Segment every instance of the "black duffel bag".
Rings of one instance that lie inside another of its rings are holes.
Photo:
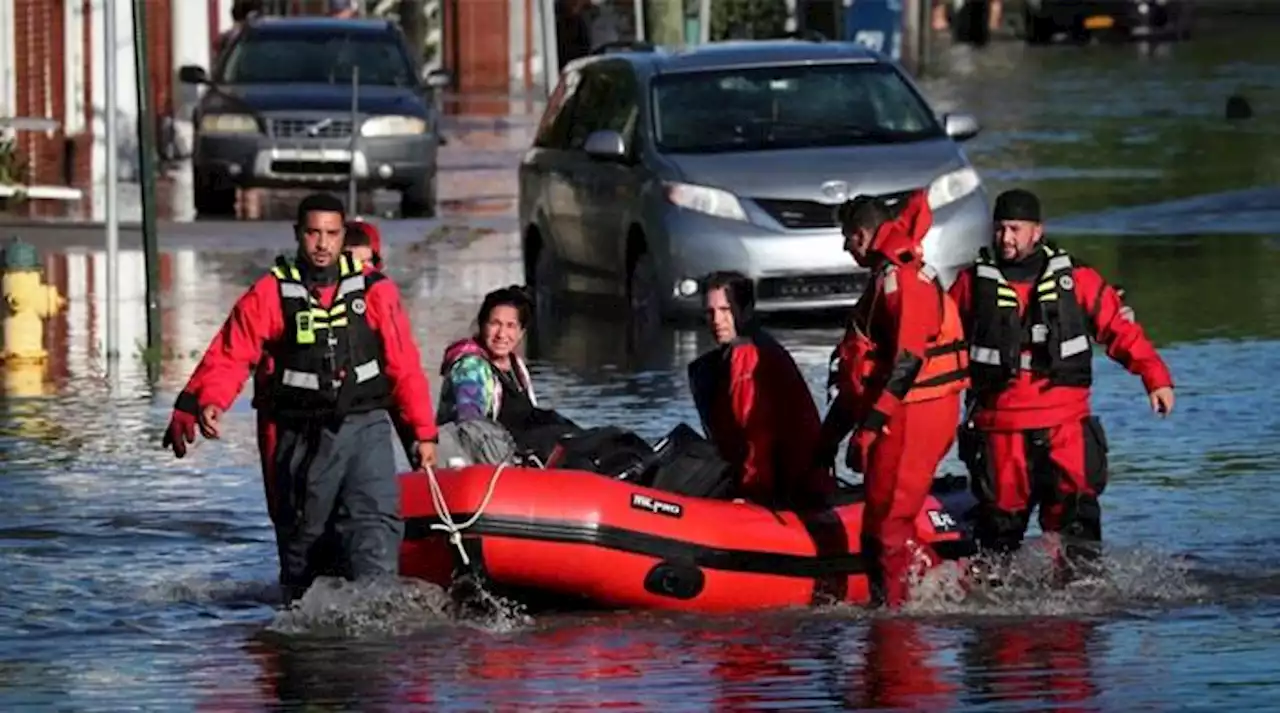
[[[703,437],[685,423],[680,423],[656,447],[658,455],[657,466],[647,484],[652,488],[682,495],[715,499],[729,499],[734,497],[736,488],[734,474],[730,464],[721,458],[714,444]]]

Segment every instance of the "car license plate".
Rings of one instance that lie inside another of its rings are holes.
[[[1107,16],[1092,16],[1085,19],[1084,24],[1084,28],[1090,30],[1111,28],[1114,24],[1114,18]]]

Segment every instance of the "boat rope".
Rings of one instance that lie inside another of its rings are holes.
[[[429,529],[442,531],[448,534],[448,541],[457,548],[464,565],[469,566],[470,562],[468,554],[462,545],[461,532],[475,524],[482,515],[493,496],[499,479],[507,464],[505,462],[497,464],[490,478],[487,491],[479,506],[475,510],[471,517],[461,524],[455,524],[437,479],[434,469],[430,466],[425,467],[434,507],[441,522],[431,524]]]

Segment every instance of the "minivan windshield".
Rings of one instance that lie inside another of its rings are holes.
[[[891,65],[866,63],[829,64],[761,67],[661,75],[653,81],[653,121],[656,148],[667,153],[739,152],[793,148],[908,142],[934,138],[945,135],[931,111]]]
[[[253,32],[234,44],[221,68],[220,83],[231,84],[350,83],[354,66],[359,68],[358,82],[363,85],[396,86],[412,86],[416,81],[413,68],[393,35],[385,34],[330,32],[313,34],[268,32]]]

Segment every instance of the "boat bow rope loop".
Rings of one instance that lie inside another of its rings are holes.
[[[434,507],[441,521],[430,525],[430,529],[447,532],[449,541],[459,551],[463,565],[469,566],[470,562],[468,554],[462,545],[461,532],[475,524],[482,515],[493,496],[499,479],[507,464],[505,462],[497,464],[489,481],[487,492],[471,517],[461,524],[454,523],[433,468],[429,466],[425,467]]]

